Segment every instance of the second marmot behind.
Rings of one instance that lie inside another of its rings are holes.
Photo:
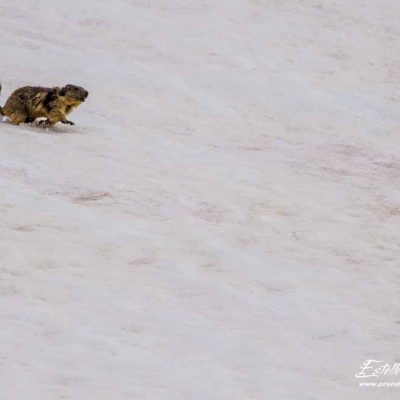
[[[25,86],[14,91],[7,100],[4,106],[0,108],[0,115],[7,116],[12,124],[18,125],[21,123],[29,123],[33,122],[38,118],[43,117],[47,119],[42,123],[48,127],[60,122],[66,124],[75,125],[65,117],[78,106],[85,101],[89,94],[87,90],[81,87],[69,84],[61,88],[58,87],[50,88]]]

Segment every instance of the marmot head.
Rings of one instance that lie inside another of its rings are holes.
[[[62,96],[66,98],[66,102],[70,105],[77,105],[85,101],[89,94],[87,90],[81,87],[70,84],[68,84],[61,89],[59,93]]]

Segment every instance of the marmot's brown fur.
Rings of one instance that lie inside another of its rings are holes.
[[[82,103],[88,96],[88,91],[81,87],[68,84],[62,88],[54,87],[55,88],[34,87],[27,86],[20,88],[13,92],[7,100],[4,106],[0,108],[0,115],[7,116],[12,124],[18,125],[21,123],[28,123],[33,122],[38,118],[43,117],[47,119],[42,123],[47,127],[55,124],[58,122],[74,125],[71,121],[67,120],[66,116],[74,109]]]

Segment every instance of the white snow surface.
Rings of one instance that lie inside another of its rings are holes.
[[[400,333],[399,291],[400,227],[399,161],[400,85],[400,4],[398,0],[113,0],[22,0],[0,3],[0,57],[1,105],[12,91],[24,85],[59,86],[70,83],[86,87],[90,97],[70,117],[77,126],[58,126],[48,131],[29,125],[0,125],[0,400],[302,400],[400,398],[400,388],[360,388],[354,376],[366,358],[398,362]]]

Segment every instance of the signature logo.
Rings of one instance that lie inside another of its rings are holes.
[[[374,360],[370,359],[365,361],[361,366],[361,370],[357,373],[355,375],[356,378],[367,378],[374,377],[391,376],[395,376],[400,375],[400,363],[394,363],[390,364],[385,361],[381,360]]]

